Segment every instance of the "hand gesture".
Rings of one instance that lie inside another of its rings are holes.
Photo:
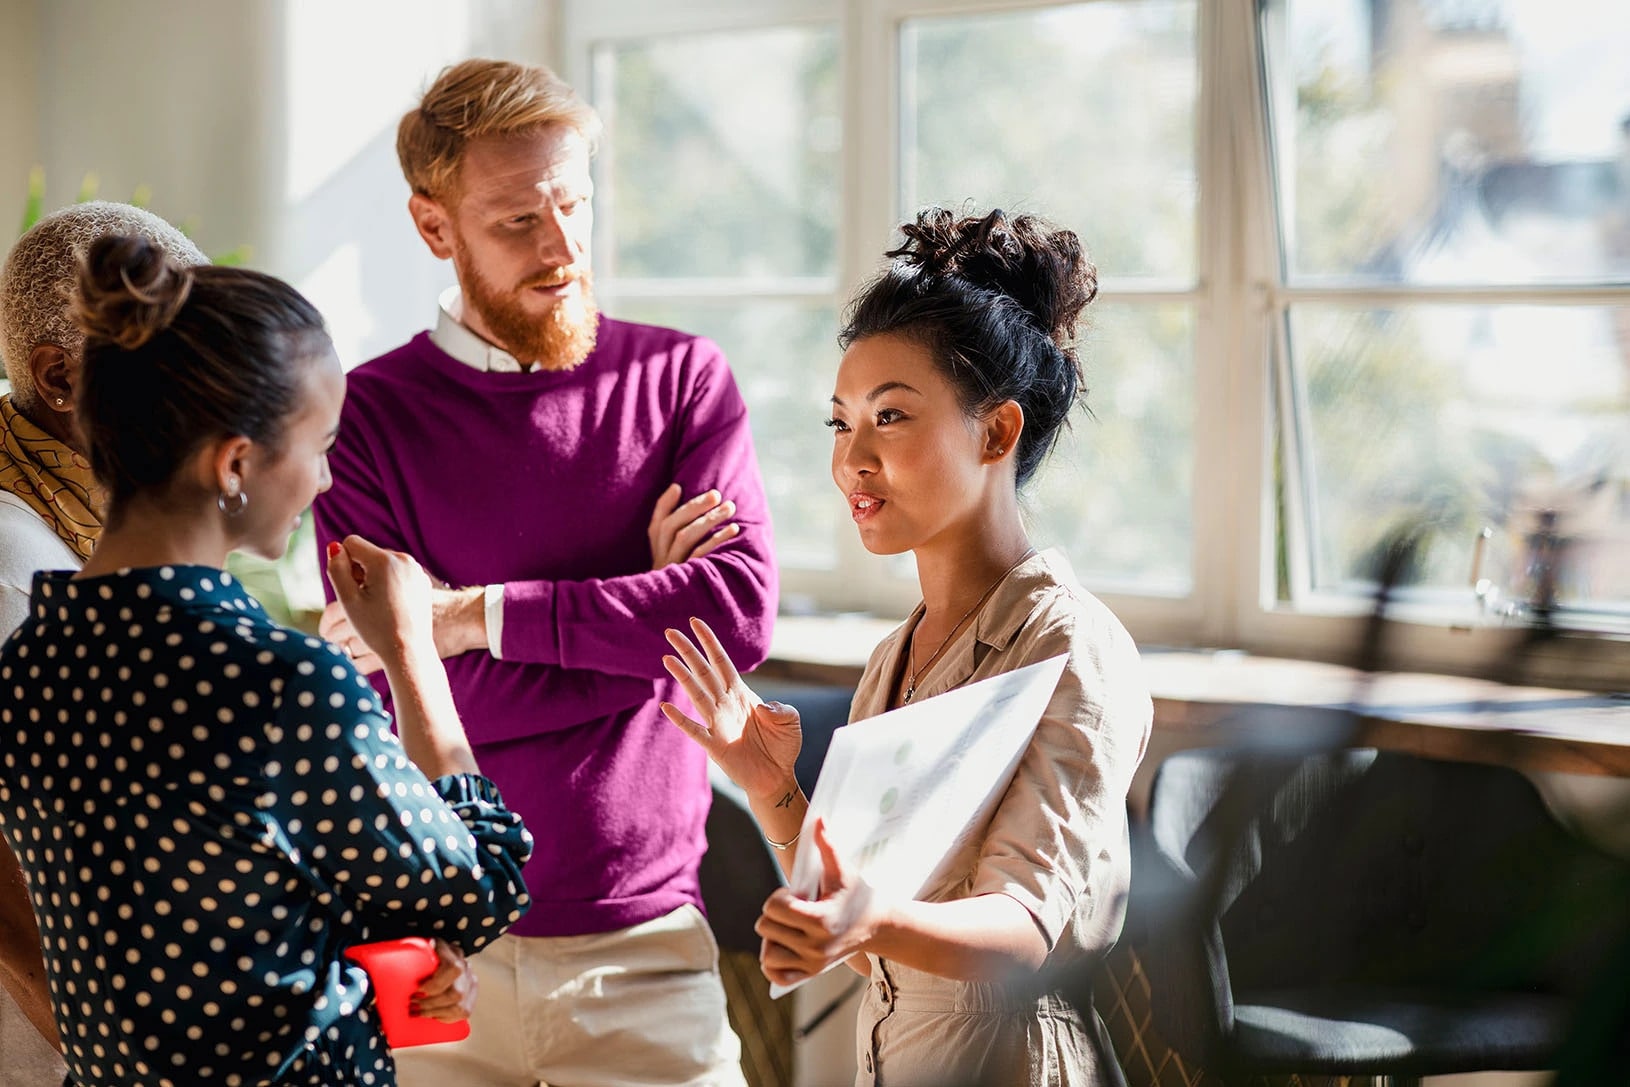
[[[437,655],[444,659],[485,645],[484,587],[454,589],[444,583],[432,578],[429,593],[432,631]],[[322,637],[341,648],[353,661],[359,672],[367,675],[381,670],[385,664],[352,622],[342,598],[327,604],[319,623],[319,632]],[[352,579],[360,582],[365,576],[360,565],[352,562]],[[330,552],[340,544],[330,543]]]
[[[410,646],[434,644],[430,580],[416,560],[405,553],[383,549],[355,534],[328,545],[327,572],[346,622],[331,621],[326,611],[322,628],[325,637],[351,652],[352,659],[374,664],[375,669],[392,660],[399,660]]]
[[[801,748],[801,727],[797,710],[777,703],[765,704],[743,681],[713,632],[701,619],[690,620],[696,644],[678,630],[668,629],[665,636],[679,656],[664,656],[664,667],[680,683],[702,721],[693,720],[672,703],[661,703],[662,713],[700,745],[714,762],[752,798],[762,800],[781,794],[793,776],[794,763]]]
[[[824,818],[815,820],[812,836],[821,856],[822,876],[817,899],[801,899],[786,887],[779,888],[767,899],[755,930],[761,937],[761,970],[772,983],[787,985],[815,975],[831,965],[863,951],[875,934],[884,910],[871,885],[840,860],[827,834]]]
[[[740,533],[740,526],[733,523],[714,529],[735,514],[736,508],[733,502],[724,500],[719,491],[709,490],[681,504],[682,490],[678,483],[673,483],[659,496],[648,526],[648,537],[652,554],[653,570],[708,554]]]
[[[433,940],[439,961],[436,971],[422,981],[410,1001],[410,1015],[451,1023],[468,1020],[474,1009],[477,993],[476,976],[463,955],[454,947],[438,937]]]

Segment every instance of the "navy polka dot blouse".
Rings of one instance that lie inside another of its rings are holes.
[[[0,651],[0,826],[25,870],[42,938],[56,1017],[72,1083],[87,1087],[142,1085],[394,1085],[395,1069],[377,1024],[365,973],[341,956],[350,944],[414,934],[439,935],[470,954],[518,919],[529,903],[521,872],[532,838],[486,778],[461,774],[429,782],[406,757],[371,686],[333,645],[274,624],[228,572],[176,565],[74,580],[64,571],[35,576],[31,616]]]

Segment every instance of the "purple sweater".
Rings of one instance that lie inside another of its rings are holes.
[[[314,506],[319,547],[350,532],[416,556],[431,574],[455,585],[504,584],[503,661],[482,650],[446,660],[456,701],[481,767],[537,839],[526,873],[534,907],[510,932],[524,936],[578,935],[635,925],[700,900],[697,876],[710,797],[704,753],[661,715],[659,700],[689,704],[661,666],[664,629],[700,615],[714,629],[742,671],[763,661],[778,597],[769,516],[742,400],[722,353],[711,341],[660,328],[601,319],[597,348],[578,368],[563,372],[480,372],[447,355],[423,335],[350,373],[338,444],[330,459],[334,483]],[[659,493],[676,480],[687,498],[713,487],[735,502],[742,533],[707,557],[652,571],[647,526]]]

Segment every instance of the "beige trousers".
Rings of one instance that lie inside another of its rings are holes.
[[[729,1026],[719,973],[717,945],[704,917],[689,904],[653,921],[614,932],[570,937],[502,937],[471,960],[479,986],[470,1037],[462,1042],[397,1050],[400,1087],[651,1087],[660,1086],[743,1087],[739,1042]]]

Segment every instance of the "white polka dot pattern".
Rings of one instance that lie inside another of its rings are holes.
[[[211,567],[175,566],[73,580],[65,573],[40,574],[33,585],[32,613],[0,654],[0,827],[24,866],[41,931],[54,1006],[72,1082],[85,1087],[293,1084],[390,1086],[395,1069],[378,1029],[364,974],[341,955],[353,943],[412,934],[438,935],[473,953],[520,917],[530,902],[519,870],[531,853],[530,836],[487,779],[463,774],[429,782],[405,756],[373,689],[334,646],[274,624],[231,575]]]

